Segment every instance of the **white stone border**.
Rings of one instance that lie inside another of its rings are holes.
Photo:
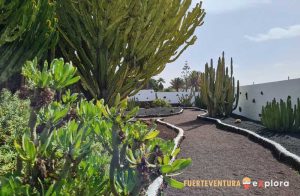
[[[179,147],[180,143],[184,136],[184,130],[172,124],[166,122],[161,118],[160,118],[155,121],[159,124],[161,124],[167,126],[167,127],[172,129],[176,131],[177,133],[176,139],[175,137],[174,140],[173,139],[175,145],[174,146],[172,153]],[[161,186],[163,182],[163,178],[164,177],[160,176],[157,178],[150,184],[146,193],[146,195],[151,196],[156,196],[158,193]],[[169,164],[170,164],[174,161],[176,157],[174,156],[173,156]]]
[[[228,124],[222,122],[221,120],[207,116],[207,112],[204,114],[196,116],[198,117],[196,118],[200,119],[216,122],[217,125],[221,126],[221,128],[229,129],[229,130],[240,134],[246,136],[250,139],[251,139],[267,148],[273,152],[277,156],[276,158],[290,166],[294,167],[295,169],[300,170],[300,157],[297,155],[289,151],[284,147],[280,144],[274,141],[259,135],[250,130],[238,127]]]

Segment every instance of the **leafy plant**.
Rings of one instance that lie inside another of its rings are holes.
[[[62,59],[52,61],[49,68],[45,65],[42,71],[38,70],[35,62],[27,62],[22,71],[29,81],[29,87],[34,93],[30,97],[31,111],[27,130],[23,135],[20,142],[15,141],[14,145],[18,154],[17,169],[15,173],[9,173],[4,177],[0,178],[0,195],[97,195],[138,195],[143,194],[151,182],[160,175],[171,187],[183,188],[183,184],[174,180],[171,176],[185,168],[191,163],[191,159],[179,159],[170,164],[170,159],[172,159],[179,153],[180,149],[173,150],[175,144],[171,141],[164,141],[156,136],[160,133],[153,128],[149,129],[146,125],[138,121],[133,123],[130,119],[136,114],[138,107],[127,112],[127,99],[122,100],[118,93],[112,108],[104,104],[104,100],[91,100],[79,99],[78,95],[67,91],[57,98],[57,94],[63,89],[80,79],[75,76],[76,69],[69,63],[64,63]]]
[[[193,105],[192,102],[193,95],[191,92],[190,95],[184,94],[186,95],[182,94],[179,98],[178,96],[179,100],[179,102],[181,106],[186,107],[191,107]]]
[[[156,99],[152,102],[152,106],[155,107],[171,107],[170,103],[163,99]]]
[[[267,102],[267,104],[266,105],[262,107],[262,111],[261,120],[264,126],[265,126],[269,129],[275,131],[283,132],[290,131],[300,131],[300,101],[299,97],[297,100],[297,104],[294,105],[294,108],[292,107],[291,98],[289,95],[286,102],[285,102],[281,99],[280,98],[280,102],[277,102],[275,98],[274,98],[272,102]]]
[[[21,136],[24,132],[23,128],[27,126],[27,124],[29,117],[29,100],[20,100],[16,94],[12,94],[9,90],[4,89],[0,94],[0,176],[7,172],[15,170],[16,152],[13,146],[14,140],[20,140]]]

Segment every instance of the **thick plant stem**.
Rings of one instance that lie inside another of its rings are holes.
[[[17,156],[16,165],[16,175],[21,175],[22,168],[23,166],[22,161],[20,157],[21,156]]]
[[[31,111],[28,125],[30,129],[31,135],[32,142],[33,141],[35,142],[37,137],[35,129],[35,126],[37,118],[36,112],[33,108]]]
[[[37,117],[35,109],[31,108],[30,117],[29,116],[28,126],[30,129],[31,138],[33,142],[37,145],[36,142],[37,138],[35,129],[35,125],[36,123]],[[17,174],[21,174],[21,173],[23,166],[21,158],[18,155],[16,162],[17,160],[16,167],[16,172]]]
[[[110,165],[110,169],[109,173],[110,177],[110,184],[111,190],[113,194],[113,195],[117,196],[119,195],[116,189],[115,184],[115,171],[119,166],[119,155],[120,157],[119,149],[118,144],[119,146],[119,140],[118,136],[117,131],[119,127],[115,124],[114,123],[112,130],[112,136],[113,154],[112,159]]]

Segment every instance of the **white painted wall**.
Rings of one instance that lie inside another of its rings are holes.
[[[266,104],[267,101],[272,101],[274,97],[278,102],[281,98],[286,101],[288,95],[290,95],[292,99],[292,103],[295,104],[298,97],[300,97],[300,78],[298,79],[294,79],[274,82],[258,84],[242,86],[240,88],[240,92],[241,92],[237,109],[233,113],[244,116],[251,119],[260,121],[260,117],[262,106]],[[248,95],[248,99],[246,99],[245,93],[249,94]],[[253,103],[253,99],[255,99],[255,103]],[[241,108],[241,112],[239,111],[239,107]]]
[[[154,90],[141,90],[134,96],[130,98],[135,98],[136,101],[153,101],[157,98],[164,99],[170,103],[172,104],[176,104],[179,103],[179,97],[184,96],[189,96],[190,94],[190,92],[154,92]],[[194,101],[194,96],[192,99],[192,104]],[[198,95],[198,93],[195,94]]]
[[[130,98],[134,98],[137,101],[152,101],[156,99],[155,91],[153,90],[140,90],[137,94]]]

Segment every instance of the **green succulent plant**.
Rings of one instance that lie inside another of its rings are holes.
[[[172,175],[184,169],[191,163],[191,159],[178,159],[171,164],[170,159],[174,159],[181,149],[173,150],[174,146],[173,141],[166,141],[157,137],[160,132],[153,128],[149,129],[146,125],[138,121],[133,123],[131,119],[136,115],[138,108],[127,111],[127,99],[121,100],[120,94],[117,95],[112,108],[105,104],[103,100],[87,100],[83,98],[79,98],[77,94],[73,94],[67,89],[60,98],[52,99],[37,107],[35,103],[43,94],[38,94],[40,88],[47,88],[56,95],[57,91],[69,87],[77,77],[71,64],[55,59],[48,68],[44,66],[41,72],[34,62],[28,62],[23,69],[23,73],[27,78],[34,93],[30,98],[31,104],[31,111],[28,126],[20,141],[15,140],[14,145],[18,156],[16,172],[6,174],[0,178],[0,195],[132,195],[138,195],[143,194],[153,180],[162,175],[164,180],[171,186],[177,188],[183,188],[183,184],[173,179]],[[62,71],[57,75],[55,70]],[[67,83],[61,84],[62,79]]]
[[[277,102],[275,98],[271,102],[267,102],[267,104],[266,105],[262,107],[261,120],[264,126],[271,130],[280,132],[295,131],[300,131],[300,101],[299,97],[297,100],[297,104],[295,104],[293,108],[290,95],[289,97],[288,95],[286,102],[285,102],[281,99],[280,98],[280,102]]]
[[[190,11],[191,0],[182,1],[174,0],[154,0],[150,1],[136,0],[116,0],[112,1],[96,0],[87,1],[69,0],[57,2],[57,13],[59,21],[59,28],[60,36],[59,47],[62,53],[65,58],[72,61],[78,68],[78,72],[81,77],[83,85],[95,99],[99,99],[103,98],[109,105],[113,105],[116,96],[119,92],[122,99],[135,94],[146,84],[151,77],[157,75],[164,69],[166,64],[175,61],[187,47],[195,43],[197,37],[193,35],[196,28],[202,25],[205,14],[200,2]]]

